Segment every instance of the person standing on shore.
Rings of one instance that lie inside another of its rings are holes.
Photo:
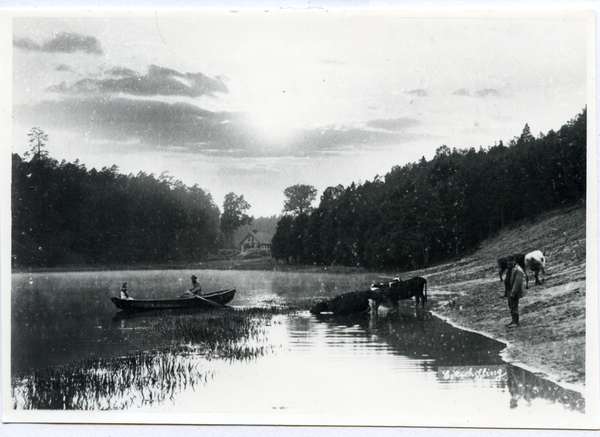
[[[519,327],[519,318],[518,305],[519,299],[525,296],[525,291],[523,285],[523,279],[524,273],[520,266],[516,262],[512,256],[508,261],[508,271],[507,276],[508,280],[505,284],[505,293],[508,300],[508,304],[510,309],[512,320],[506,327]]]

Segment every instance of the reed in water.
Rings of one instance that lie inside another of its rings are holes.
[[[175,396],[187,387],[205,384],[214,378],[215,373],[202,367],[209,360],[217,359],[233,361],[245,361],[254,359],[275,351],[276,345],[269,344],[265,329],[275,314],[291,314],[295,311],[289,307],[273,305],[267,308],[256,308],[223,310],[219,309],[180,315],[167,314],[149,319],[147,328],[141,331],[123,332],[124,336],[151,336],[154,347],[150,350],[138,350],[125,356],[108,358],[92,357],[63,366],[51,366],[24,373],[13,379],[13,409],[86,410],[116,410],[152,404],[160,404]]]

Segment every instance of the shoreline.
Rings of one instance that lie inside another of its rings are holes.
[[[559,385],[582,392],[586,385],[586,208],[577,208],[557,211],[533,222],[527,222],[503,231],[498,235],[488,240],[474,253],[457,260],[408,272],[374,272],[358,267],[299,265],[290,265],[277,262],[269,258],[211,260],[198,263],[176,263],[160,266],[103,266],[43,269],[13,269],[13,273],[37,273],[67,271],[176,269],[197,270],[209,269],[220,270],[253,270],[310,273],[363,274],[407,278],[421,276],[428,280],[428,291],[440,294],[428,310],[438,317],[461,329],[470,330],[506,344],[502,359],[525,369],[544,374],[545,378]],[[520,302],[521,325],[515,329],[504,328],[510,317],[506,299],[499,296],[504,293],[504,283],[500,281],[496,260],[501,256],[515,252],[522,248],[539,248],[547,258],[546,274],[541,276],[542,284],[536,286],[531,280],[527,294]]]
[[[547,379],[561,386],[581,392],[586,391],[586,245],[586,208],[560,210],[537,221],[525,223],[503,231],[498,235],[484,242],[476,252],[453,263],[414,271],[410,275],[426,277],[431,292],[443,292],[443,296],[436,307],[430,308],[436,315],[458,327],[476,332],[506,344],[502,359],[528,370],[542,374]],[[510,313],[504,293],[504,284],[499,277],[497,259],[520,250],[524,251],[534,248],[541,250],[546,258],[546,272],[540,276],[541,284],[536,285],[531,276],[525,296],[519,301],[520,327],[511,329],[505,326],[510,320]]]
[[[487,332],[481,331],[464,326],[457,323],[451,319],[440,314],[433,310],[432,309],[431,314],[458,329],[478,334],[504,344],[505,348],[500,353],[501,358],[507,363],[525,370],[551,382],[554,383],[562,388],[574,391],[584,395],[586,394],[586,385],[583,383],[575,384],[562,381],[560,375],[548,372],[547,370],[535,367],[522,362],[514,360],[510,358],[509,350],[515,347],[515,345],[504,339],[496,337]]]
[[[504,332],[500,331],[504,326],[502,319],[508,317],[508,309],[504,310],[505,302],[495,297],[503,286],[499,281],[481,278],[477,280],[455,276],[454,269],[464,270],[465,259],[456,263],[442,265],[419,271],[409,272],[412,276],[421,275],[429,279],[429,292],[442,294],[431,301],[433,305],[428,309],[433,315],[459,329],[476,333],[503,343],[505,347],[501,354],[503,360],[511,364],[536,374],[564,388],[583,393],[585,392],[585,378],[575,374],[569,366],[548,357],[549,362],[543,364],[539,358],[545,358],[544,351],[546,344],[535,347],[530,339],[525,339],[518,333],[541,329],[525,317],[520,328]],[[148,270],[248,270],[308,273],[396,275],[389,272],[372,272],[359,268],[336,266],[332,267],[287,265],[263,259],[245,263],[244,268],[239,268],[240,263],[231,261],[206,262],[201,265],[189,266],[133,266],[82,268],[77,269],[57,268],[29,269],[11,273],[16,274],[83,271]],[[536,301],[547,300],[546,295],[535,292],[529,289],[529,297],[538,293]],[[481,324],[480,320],[482,312],[491,319],[493,324]],[[577,280],[561,286],[567,291],[571,288],[569,284],[577,284]],[[469,302],[474,295],[479,295],[478,303]],[[535,360],[528,352],[533,350],[538,352]],[[446,283],[439,284],[441,277],[450,278]],[[473,268],[477,269],[479,263],[465,263],[476,264]],[[565,332],[565,336],[571,336],[570,332]],[[550,289],[548,294],[556,294]],[[582,347],[585,351],[585,340]],[[529,299],[525,297],[523,304]]]
[[[375,274],[384,274],[388,276],[392,276],[397,273],[385,272],[375,272],[359,267],[312,265],[288,264],[278,262],[270,258],[261,258],[259,259],[237,260],[214,260],[191,263],[156,264],[104,265],[65,265],[53,267],[11,267],[11,274],[40,273],[81,272],[108,271],[134,271],[163,270],[240,270],[292,272],[346,274],[354,273]]]

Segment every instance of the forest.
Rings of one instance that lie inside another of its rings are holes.
[[[117,167],[89,170],[81,163],[59,163],[46,155],[35,156],[28,161],[13,153],[12,160],[12,266],[31,266],[52,267],[58,265],[164,263],[181,260],[197,261],[219,248],[220,238],[220,211],[209,194],[197,186],[189,187],[166,176],[157,177],[140,172],[137,176],[119,174]]]
[[[586,201],[586,113],[585,109],[557,132],[552,131],[534,138],[526,124],[520,137],[486,148],[457,150],[441,145],[433,159],[394,167],[388,174],[363,183],[330,187],[322,193],[318,207],[309,207],[317,192],[310,186],[289,187],[284,192],[288,200],[276,228],[272,243],[272,257],[290,263],[359,266],[371,269],[410,269],[458,256],[476,248],[478,244],[504,227],[523,219],[533,219],[547,210]],[[236,238],[253,227],[252,220],[245,212],[250,206],[243,198],[232,193],[226,195],[222,213],[210,194],[197,186],[189,187],[165,174],[158,177],[141,172],[134,176],[120,174],[117,167],[88,170],[83,163],[58,162],[41,149],[48,137],[35,127],[31,134],[32,152],[27,156],[12,155],[12,265],[22,267],[50,267],[62,265],[107,265],[166,264],[177,262],[197,262],[225,247],[234,247]],[[274,217],[264,219],[273,223]]]
[[[446,146],[439,147],[433,159],[394,167],[384,176],[362,183],[327,188],[321,197],[319,206],[312,210],[283,216],[279,222],[272,244],[272,254],[276,259],[305,264],[359,266],[371,269],[411,269],[450,259],[455,259],[475,249],[484,240],[497,234],[500,229],[522,220],[534,219],[545,211],[586,201],[586,113],[585,109],[556,132],[550,131],[535,138],[526,124],[521,135],[506,145],[501,142],[488,148],[451,149]]]

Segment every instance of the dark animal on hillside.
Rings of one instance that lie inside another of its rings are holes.
[[[328,300],[324,300],[319,302],[311,308],[310,312],[313,314],[319,314],[323,312],[332,312],[341,315],[369,311],[371,308],[369,301],[370,299],[375,301],[374,310],[376,311],[383,297],[383,293],[374,292],[370,289],[365,291],[355,291],[346,293],[339,295],[332,299]]]
[[[510,277],[512,270],[507,267],[507,272],[504,281],[505,288],[505,292],[503,296],[502,297],[508,298],[510,295]],[[507,260],[513,258],[511,257],[507,257]]]
[[[500,258],[497,261],[499,272],[500,281],[503,281],[502,275],[504,271],[508,270],[508,264],[507,266],[508,260],[512,257],[515,261],[525,272],[525,254],[519,253],[515,253],[515,254],[508,256]]]
[[[525,266],[524,271],[526,272],[530,270],[534,273],[535,281],[535,285],[540,285],[542,284],[539,278],[539,273],[542,272],[545,276],[545,269],[546,259],[541,251],[537,250],[527,254],[525,257]],[[528,288],[528,276],[527,279],[527,283],[526,288]]]
[[[390,282],[373,284],[372,283],[371,290],[378,289],[384,290],[384,299],[390,302],[396,311],[399,300],[407,300],[415,296],[416,308],[421,301],[423,309],[427,299],[427,279],[420,277],[414,277],[406,281],[403,281],[397,278]]]

